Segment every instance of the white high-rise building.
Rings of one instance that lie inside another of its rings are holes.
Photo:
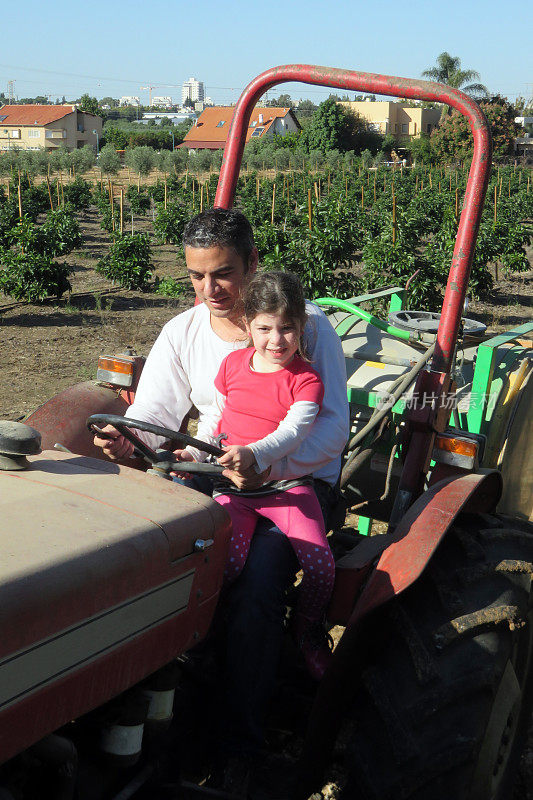
[[[204,83],[191,76],[188,81],[184,82],[182,86],[182,106],[188,98],[191,102],[203,101],[205,92]]]

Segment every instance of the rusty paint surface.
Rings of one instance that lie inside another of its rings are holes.
[[[402,519],[391,538],[391,544],[382,555],[353,612],[349,625],[356,624],[371,611],[406,589],[415,582],[425,568],[441,540],[461,510],[490,512],[496,505],[502,492],[502,480],[500,472],[492,471],[486,473],[468,474],[464,476],[445,479],[428,490],[411,507]]]

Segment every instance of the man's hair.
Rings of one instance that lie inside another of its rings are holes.
[[[248,269],[249,259],[252,251],[255,246],[251,224],[243,213],[237,210],[230,209],[214,208],[202,212],[191,219],[185,227],[182,240],[184,247],[200,248],[221,247],[232,247],[243,260],[245,268]]]

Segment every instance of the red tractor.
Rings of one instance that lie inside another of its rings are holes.
[[[491,340],[467,339],[461,321],[475,243],[491,165],[490,132],[478,105],[461,92],[435,83],[295,64],[269,70],[250,82],[237,104],[227,141],[215,205],[232,206],[249,118],[259,97],[284,80],[448,104],[468,116],[474,139],[474,154],[442,311],[434,331],[420,314],[403,310],[401,286],[369,296],[391,295],[391,314],[404,314],[404,327],[376,319],[359,307],[370,296],[344,301],[322,298],[345,349],[353,430],[341,479],[346,502],[359,505],[360,520],[380,519],[389,523],[387,533],[366,537],[342,533],[345,554],[339,559],[329,619],[345,627],[331,664],[313,699],[294,797],[304,798],[319,788],[341,726],[349,721],[348,767],[342,798],[500,800],[509,798],[533,703],[533,673],[531,484],[533,432],[529,410],[533,387],[527,325]],[[217,602],[230,528],[229,518],[217,504],[193,491],[134,469],[101,461],[85,419],[118,421],[132,400],[143,360],[129,353],[101,363],[100,381],[83,384],[58,395],[28,417],[27,427],[9,423],[0,428],[0,474],[4,521],[0,581],[2,628],[0,663],[0,798],[132,797],[150,775],[151,742],[171,722],[173,690],[181,683],[178,657],[206,637]],[[450,420],[457,393],[457,342],[463,347],[463,404]],[[173,461],[144,449],[156,475],[168,473]],[[484,396],[481,406],[468,405],[464,385]],[[106,768],[96,766],[96,749],[107,756]],[[383,363],[378,389],[372,368]],[[497,412],[488,413],[491,397]],[[53,450],[58,441],[67,452]]]

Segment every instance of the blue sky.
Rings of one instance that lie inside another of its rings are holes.
[[[181,83],[192,75],[205,82],[207,93],[218,103],[234,102],[250,79],[269,67],[290,63],[307,63],[417,78],[425,68],[433,66],[437,55],[445,50],[461,59],[463,68],[476,69],[489,91],[511,97],[533,95],[533,50],[531,43],[533,16],[531,4],[506,4],[492,0],[452,0],[438,5],[417,0],[403,4],[389,0],[370,2],[271,0],[265,3],[205,0],[201,3],[135,0],[119,4],[97,0],[82,5],[62,0],[43,5],[42,1],[26,0],[18,3],[6,3],[3,12],[3,43],[0,55],[0,91],[7,92],[7,80],[15,80],[15,94],[21,97],[43,94],[74,99],[86,91],[98,97],[136,95],[146,104],[149,95],[139,87],[154,84],[153,94],[181,98]],[[308,97],[319,103],[329,92],[299,84],[284,84],[272,93],[288,92],[293,98]]]

